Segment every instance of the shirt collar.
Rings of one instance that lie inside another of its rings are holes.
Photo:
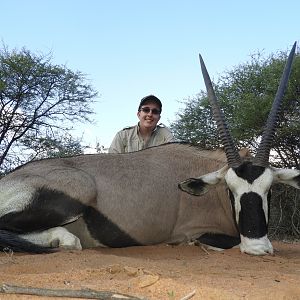
[[[137,126],[137,132],[139,132],[140,128],[140,123],[138,123]],[[156,126],[152,131],[153,134],[158,128],[158,125],[156,125]]]

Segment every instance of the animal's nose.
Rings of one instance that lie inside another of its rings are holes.
[[[255,255],[262,255],[273,254],[273,247],[266,234],[265,236],[261,238],[253,239],[248,238],[241,235],[241,239],[240,248],[241,252],[244,253]]]

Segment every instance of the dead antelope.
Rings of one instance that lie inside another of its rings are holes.
[[[206,192],[207,188],[211,185],[215,185],[222,181],[226,181],[233,210],[234,219],[237,225],[241,240],[240,247],[241,251],[246,253],[257,254],[273,253],[273,248],[267,236],[268,231],[267,227],[269,216],[269,202],[271,194],[270,189],[273,183],[280,182],[294,187],[300,189],[300,170],[286,169],[277,169],[270,166],[269,161],[270,152],[275,132],[277,120],[285,90],[287,85],[296,48],[296,42],[293,47],[288,58],[275,99],[266,124],[256,155],[251,161],[242,159],[239,155],[236,149],[219,106],[207,70],[200,55],[200,61],[203,75],[209,99],[212,106],[214,116],[224,149],[226,154],[228,165],[218,171],[195,178],[191,178],[180,184],[179,187],[190,194],[201,195]]]
[[[246,160],[236,151],[215,97],[210,80],[201,58],[201,63],[206,85],[225,151],[205,151],[191,145],[179,143],[171,143],[128,154],[100,154],[42,160],[29,163],[15,170],[0,180],[0,248],[10,248],[15,251],[44,252],[52,248],[78,249],[101,246],[110,247],[122,247],[163,243],[179,243],[196,240],[221,248],[229,248],[239,244],[242,252],[260,255],[274,252],[267,236],[268,210],[268,201],[271,185],[275,182],[281,182],[300,188],[300,170],[275,169],[269,166],[269,152],[275,126],[276,117],[289,75],[295,50],[295,44],[288,60],[259,150],[253,161]],[[230,201],[225,190],[225,183],[230,191]],[[208,186],[212,187],[204,196]]]

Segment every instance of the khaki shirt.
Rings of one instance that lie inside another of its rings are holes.
[[[163,124],[159,124],[153,131],[151,136],[146,143],[138,133],[139,131],[139,125],[134,126],[125,128],[117,133],[113,140],[111,145],[108,151],[110,153],[124,153],[142,150],[143,149],[154,146],[157,146],[161,144],[170,142],[174,142],[174,138],[169,128],[165,127]]]

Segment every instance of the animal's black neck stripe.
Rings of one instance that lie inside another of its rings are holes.
[[[260,176],[264,173],[265,169],[265,167],[258,166],[254,165],[250,162],[245,162],[236,168],[233,168],[237,176],[245,180],[249,183],[251,184]]]

